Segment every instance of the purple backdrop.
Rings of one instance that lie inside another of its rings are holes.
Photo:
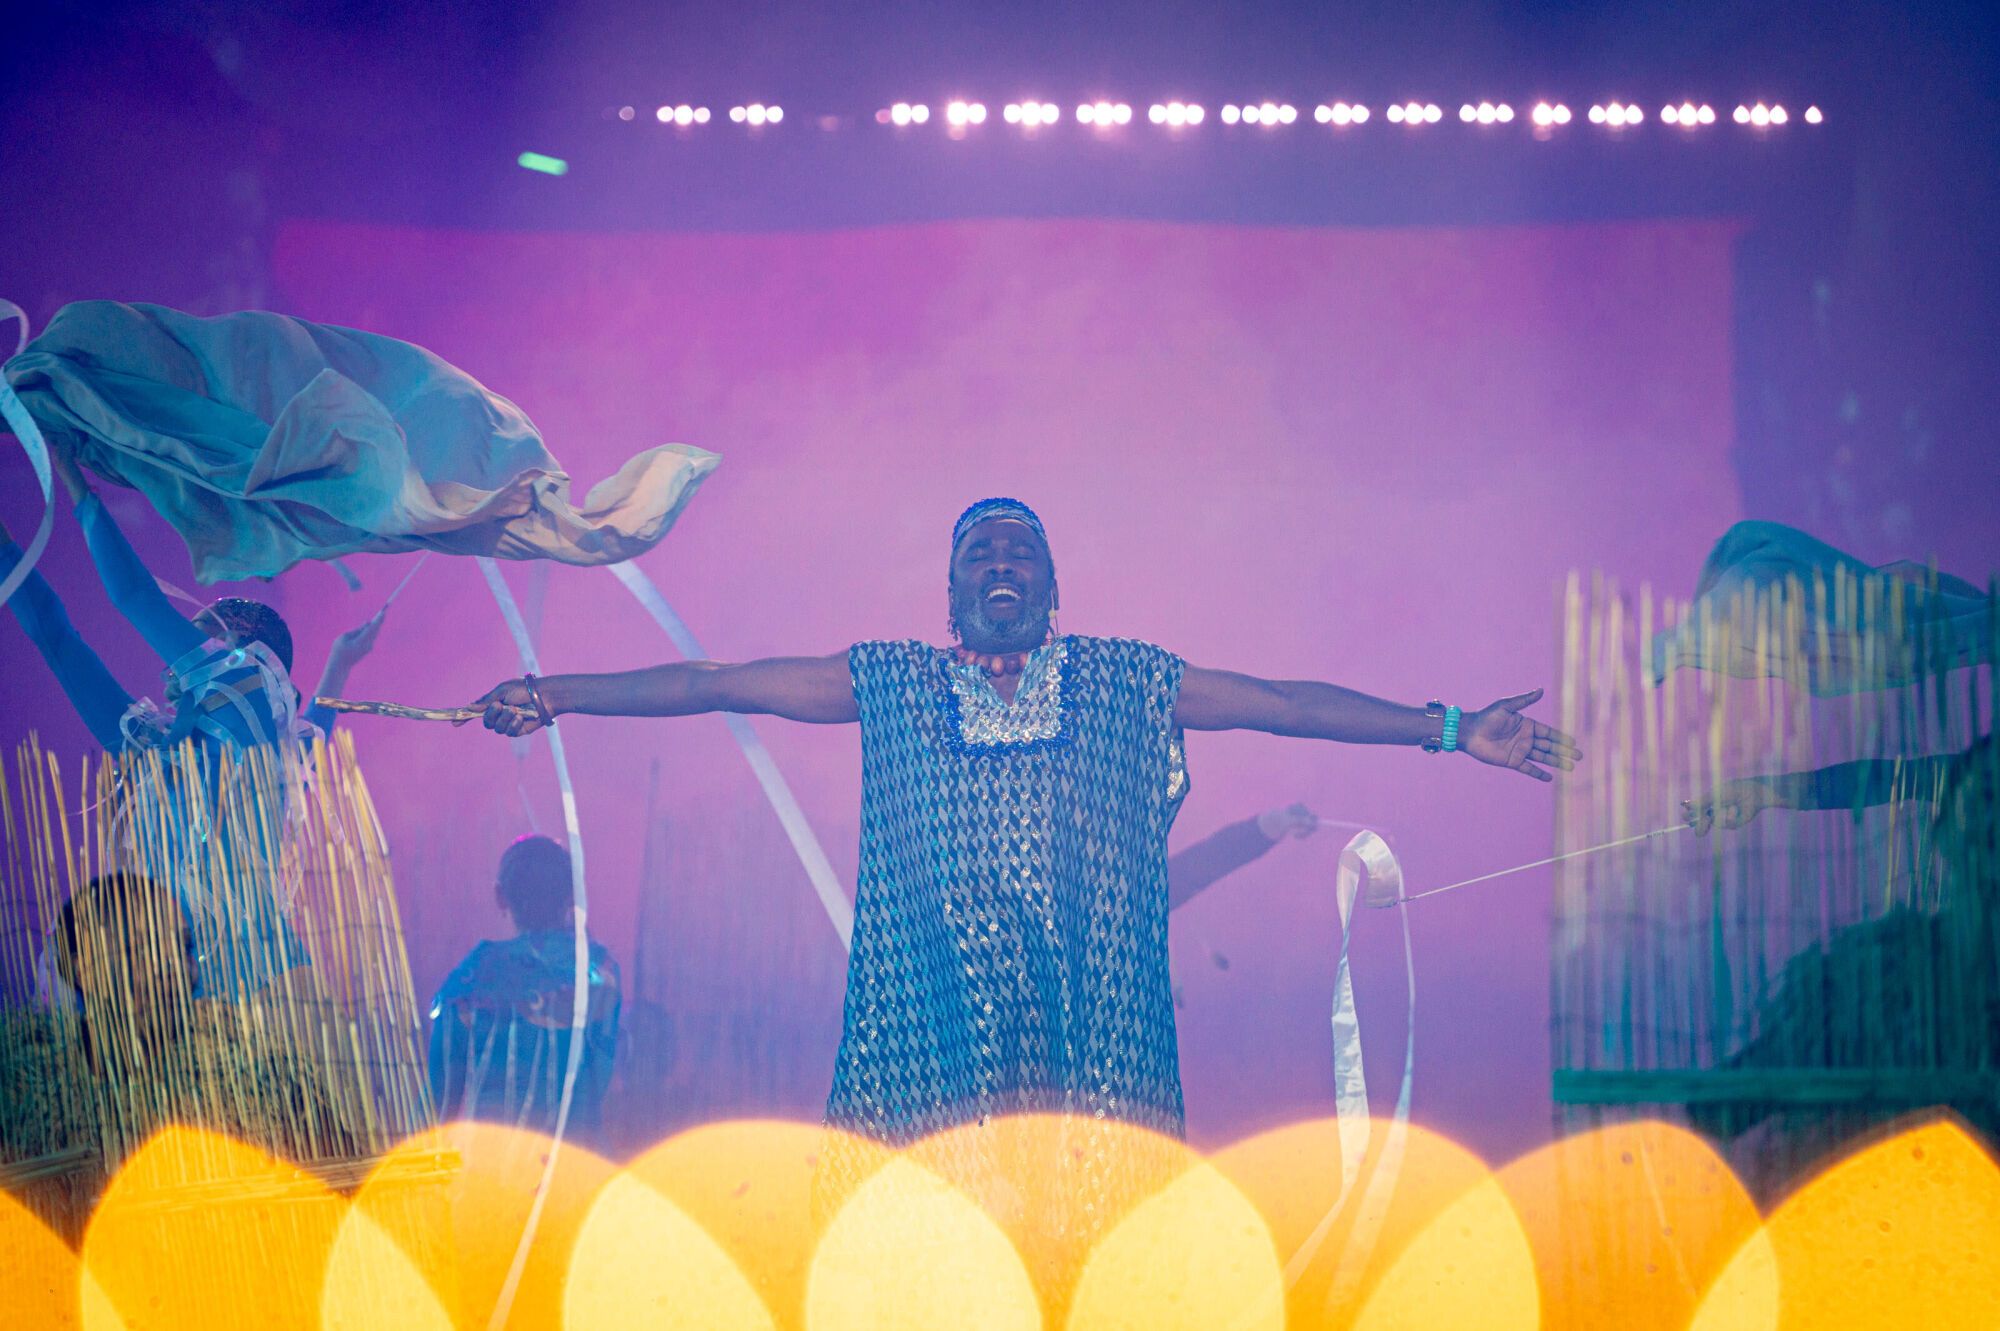
[[[1064,629],[1152,638],[1195,662],[1474,705],[1554,679],[1554,590],[1575,566],[1686,591],[1705,548],[1739,512],[1731,466],[1731,224],[1704,221],[1525,228],[1353,230],[992,221],[786,235],[517,235],[288,224],[274,255],[281,309],[423,342],[522,404],[584,486],[638,448],[674,439],[718,450],[724,463],[646,567],[716,657],[834,651],[863,636],[943,636],[947,527],[965,501],[988,493],[1020,494],[1046,517],[1064,589]],[[565,721],[576,768],[596,933],[625,960],[634,1003],[626,1135],[637,1142],[699,1117],[816,1113],[829,1078],[844,957],[721,721]],[[1280,848],[1176,917],[1174,949],[1191,1136],[1204,1146],[1332,1108],[1327,1006],[1338,939],[1331,890],[1341,831]],[[1420,994],[1417,1118],[1501,1159],[1548,1135],[1546,876],[1527,874],[1414,911]],[[1239,734],[1191,738],[1194,785],[1175,843],[1291,799],[1388,833],[1414,889],[1548,854],[1553,804],[1546,788],[1466,761]],[[354,727],[394,840],[419,986],[429,986],[479,936],[500,933],[490,869],[507,838],[560,819],[544,748],[517,764],[505,742],[479,733],[364,721]],[[417,577],[349,691],[417,702],[461,702],[517,668],[502,624],[473,565],[436,559]],[[615,669],[674,657],[664,638],[604,571],[514,567],[549,669]],[[857,856],[858,734],[758,722],[844,882]],[[361,595],[314,567],[275,584],[310,678],[332,633],[370,613],[410,560],[360,557]],[[1402,977],[1392,916],[1363,916],[1353,951],[1378,1107],[1400,1062]],[[130,684],[149,674],[128,633],[109,629],[67,529],[53,554],[52,575]],[[22,673],[3,730],[84,742],[39,670]],[[157,521],[120,509],[168,577],[187,569]],[[10,660],[26,650],[11,621],[0,630]]]

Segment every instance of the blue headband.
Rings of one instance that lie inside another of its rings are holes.
[[[1020,500],[1006,497],[992,497],[977,501],[964,510],[955,522],[952,533],[952,547],[954,551],[966,532],[979,523],[994,518],[1017,521],[1029,527],[1045,545],[1049,543],[1042,522],[1032,508]]]

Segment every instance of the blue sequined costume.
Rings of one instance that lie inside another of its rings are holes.
[[[1183,1111],[1167,953],[1166,837],[1188,786],[1174,709],[1185,663],[1156,646],[1129,640],[1066,636],[1033,652],[1010,705],[980,671],[923,642],[868,642],[852,647],[849,658],[864,740],[861,855],[843,1034],[827,1116],[830,1126],[899,1146],[945,1127],[1007,1113],[1050,1111],[1124,1120],[1180,1136]]]

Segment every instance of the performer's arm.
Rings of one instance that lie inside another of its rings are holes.
[[[1185,671],[1176,706],[1176,722],[1192,730],[1250,729],[1280,735],[1370,744],[1420,744],[1439,739],[1440,721],[1420,707],[1394,703],[1336,685],[1321,682],[1268,680],[1232,672],[1189,667]],[[1545,782],[1553,779],[1545,767],[1571,770],[1580,754],[1569,736],[1521,714],[1543,695],[1539,688],[1463,714],[1457,747],[1482,762],[1515,770]]]
[[[312,697],[342,697],[353,668],[371,652],[385,617],[387,605],[364,623],[337,636],[329,652],[321,677]],[[333,733],[338,714],[309,700],[301,710],[303,717],[329,736]]]
[[[1806,771],[1728,780],[1711,797],[1683,802],[1691,826],[1700,834],[1716,826],[1730,831],[1746,826],[1768,807],[1801,810],[1859,809],[1927,796],[1937,791],[1952,765],[1964,755],[1857,760]]]
[[[53,588],[37,572],[32,570],[7,603],[20,625],[40,653],[93,737],[109,752],[117,753],[123,744],[120,721],[133,700],[75,629]],[[10,573],[23,556],[0,525],[0,579]]]
[[[1168,909],[1174,911],[1220,879],[1256,861],[1287,836],[1308,836],[1317,826],[1317,818],[1301,803],[1235,822],[1171,856],[1168,862]]]
[[[73,457],[63,450],[53,453],[52,464],[74,503],[94,564],[111,601],[162,661],[171,664],[203,645],[209,639],[176,609],[121,532],[105,507],[85,478]]]
[[[846,653],[822,657],[770,658],[739,664],[704,661],[674,663],[621,673],[545,676],[535,682],[551,717],[569,713],[614,716],[679,716],[713,712],[772,715],[809,723],[851,723],[859,720]],[[474,703],[485,708],[485,726],[512,735],[529,733],[541,726],[525,681],[516,679],[501,684]]]

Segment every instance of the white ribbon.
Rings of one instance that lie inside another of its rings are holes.
[[[744,716],[724,712],[723,717],[781,823],[843,947],[851,950],[853,909],[812,829],[770,754]],[[647,575],[630,561],[609,565],[609,570],[635,597],[688,660],[707,659],[700,644]]]
[[[1341,1184],[1333,1204],[1288,1263],[1283,1274],[1288,1287],[1295,1285],[1311,1264],[1350,1197],[1372,1136],[1359,1024],[1349,966],[1352,913],[1357,897],[1373,904],[1402,896],[1403,878],[1398,860],[1379,835],[1365,830],[1354,836],[1341,851],[1335,888],[1343,938],[1336,968],[1331,1018],[1334,1046],[1337,1121],[1341,1153]],[[1328,1306],[1332,1307],[1351,1296],[1385,1214],[1404,1150],[1413,1087],[1416,990],[1412,941],[1406,912],[1402,924],[1408,994],[1405,1060],[1393,1118],[1340,1260]]]
[[[488,1324],[495,1331],[506,1323],[552,1182],[567,1126],[585,1044],[589,971],[589,947],[584,857],[574,791],[561,734],[553,726],[545,729],[560,791],[572,873],[574,966],[571,1005],[571,1039],[550,1147],[519,1243]],[[541,673],[536,651],[519,608],[494,559],[482,555],[476,559],[512,634],[526,674]]]
[[[35,474],[44,503],[44,511],[36,533],[17,564],[0,583],[0,604],[4,604],[31,574],[43,553],[52,531],[55,510],[52,472],[46,442],[38,426],[0,372],[0,415],[18,439]],[[29,341],[30,324],[26,312],[13,302],[0,299],[0,322],[19,320],[20,328],[16,346],[7,358],[19,353]]]

